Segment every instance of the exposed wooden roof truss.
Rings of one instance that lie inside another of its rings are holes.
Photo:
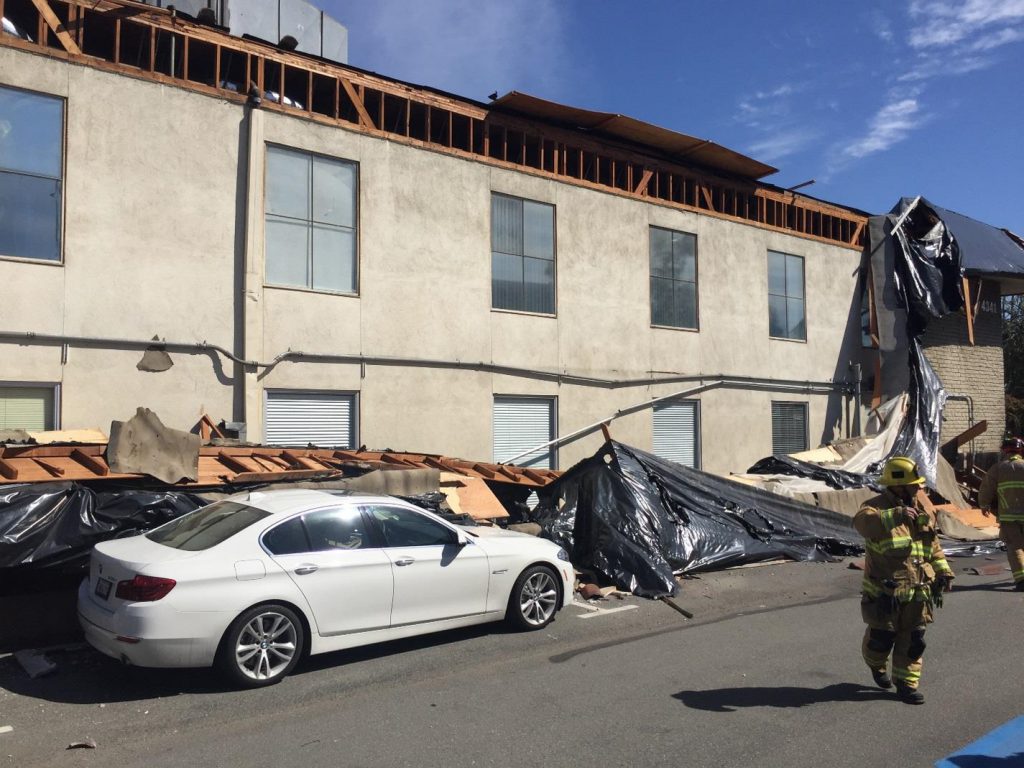
[[[232,37],[220,28],[198,24],[165,9],[123,0],[0,0],[0,12],[34,37],[31,41],[0,33],[0,43],[132,76],[170,84],[244,103],[251,88],[261,97],[264,108],[334,125],[612,193],[740,221],[817,240],[859,249],[863,246],[866,218],[857,212],[690,164],[688,159],[664,153],[662,149],[597,138],[589,132],[522,117],[499,108],[493,108],[256,41]]]

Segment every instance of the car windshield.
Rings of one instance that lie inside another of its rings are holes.
[[[228,501],[218,501],[168,523],[146,534],[147,538],[157,543],[180,550],[191,551],[205,550],[220,543],[256,522],[269,516],[268,512],[236,502]]]

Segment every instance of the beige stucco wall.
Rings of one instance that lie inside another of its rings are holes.
[[[218,369],[207,355],[174,354],[175,366],[165,374],[142,373],[133,367],[142,352],[97,349],[0,346],[0,381],[60,381],[64,427],[103,426],[145,404],[173,426],[188,427],[203,410],[216,419],[244,416],[250,439],[261,440],[263,391],[268,388],[352,391],[359,393],[359,442],[374,447],[491,459],[491,407],[494,394],[557,396],[559,434],[566,434],[635,404],[689,388],[681,382],[613,388],[560,383],[548,377],[500,375],[450,365],[483,363],[614,380],[729,375],[818,382],[844,377],[859,252],[558,182],[267,111],[246,118],[242,106],[187,91],[70,65],[0,47],[0,82],[68,97],[65,261],[59,266],[0,260],[0,284],[13,285],[18,299],[0,304],[0,329],[108,337],[208,341],[264,362],[290,349],[312,354],[440,360],[449,366],[409,366],[292,360],[248,373],[243,394],[232,391],[230,364]],[[359,163],[359,294],[348,296],[272,287],[263,284],[263,154],[266,142],[322,153]],[[490,196],[494,191],[553,204],[556,210],[557,317],[491,311]],[[771,451],[771,400],[809,402],[812,447],[834,421],[842,400],[817,395],[722,389],[701,394],[703,467],[716,472],[739,471]],[[650,327],[648,229],[652,225],[696,233],[698,241],[700,332]],[[768,339],[767,256],[769,248],[805,257],[807,342]],[[651,447],[651,411],[645,410],[612,423],[613,436],[642,448]],[[562,468],[593,452],[601,441],[599,431],[560,450]],[[240,294],[244,296],[244,350],[235,344]],[[248,199],[237,193],[248,169]],[[244,155],[250,130],[255,155]]]

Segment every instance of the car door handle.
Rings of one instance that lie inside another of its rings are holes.
[[[318,570],[319,566],[311,564],[305,564],[300,566],[295,569],[295,573],[298,575],[307,575],[315,572]]]
[[[410,565],[414,563],[414,558],[402,558],[393,562],[397,566],[406,566]]]

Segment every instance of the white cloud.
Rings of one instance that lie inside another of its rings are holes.
[[[951,45],[970,38],[995,25],[1007,25],[1018,24],[1024,21],[1024,0],[967,0],[963,2],[948,2],[944,0],[913,0],[910,5],[910,14],[917,24],[911,31],[909,42],[916,49]]]
[[[1024,40],[1024,28],[1006,28],[992,35],[977,40],[969,47],[974,51],[987,51],[1009,44]]]
[[[902,141],[916,128],[925,121],[920,115],[920,105],[916,98],[903,98],[891,101],[879,110],[870,122],[866,134],[843,148],[842,155],[850,159],[860,159],[885,150]]]
[[[819,137],[818,132],[807,128],[797,128],[789,130],[783,130],[754,143],[749,146],[749,151],[751,155],[765,162],[771,162],[799,152]]]
[[[800,85],[791,83],[785,83],[773,89],[765,91],[758,91],[753,94],[742,97],[737,106],[738,112],[735,119],[749,127],[772,129],[767,123],[776,123],[785,118],[791,113],[791,102],[790,97],[802,91],[804,87]]]

